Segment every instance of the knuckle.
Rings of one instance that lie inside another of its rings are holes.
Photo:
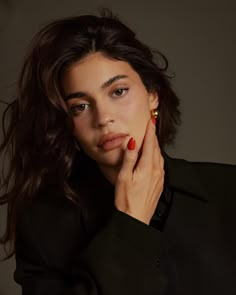
[[[163,169],[159,167],[159,169],[155,169],[153,174],[156,179],[157,177],[158,181],[158,182],[163,183],[164,183],[164,177],[165,173],[164,169]]]
[[[137,157],[137,152],[133,151],[131,152],[126,155],[126,159],[124,160],[131,162],[135,161]]]
[[[155,178],[160,179],[161,177],[161,171],[159,169],[155,169],[153,174]]]
[[[117,181],[119,182],[123,182],[126,181],[127,177],[127,173],[125,171],[121,171],[118,175],[117,177]]]

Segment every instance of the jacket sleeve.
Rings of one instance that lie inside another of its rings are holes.
[[[20,217],[17,228],[16,249],[16,270],[14,275],[15,281],[21,285],[23,295],[63,295],[130,295],[134,294],[145,295],[160,295],[164,294],[167,279],[162,268],[162,256],[164,248],[162,238],[162,233],[155,229],[116,209],[113,209],[111,216],[106,224],[96,233],[92,239],[87,240],[81,224],[78,212],[73,213],[68,209],[49,206],[45,209],[37,205],[36,209],[31,207]]]

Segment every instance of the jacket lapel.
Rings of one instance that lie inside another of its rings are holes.
[[[197,162],[191,162],[181,159],[176,159],[172,158],[164,152],[162,153],[165,163],[164,167],[165,171],[165,185],[174,191],[179,191],[187,196],[201,200],[207,202],[208,198],[207,193],[205,186],[194,167]]]
[[[164,184],[164,188],[152,219],[150,224],[161,231],[163,231],[167,219],[171,208],[174,195],[177,192],[181,193],[180,196],[193,198],[205,203],[208,202],[207,191],[198,174],[194,167],[194,163],[181,159],[176,159],[169,157],[164,151],[162,153],[164,160],[165,179]]]

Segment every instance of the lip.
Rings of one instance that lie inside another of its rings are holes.
[[[103,135],[100,139],[98,145],[98,147],[103,148],[105,150],[110,150],[119,147],[123,142],[128,135],[129,134],[119,133],[108,133],[110,134]]]

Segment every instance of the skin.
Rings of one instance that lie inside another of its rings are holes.
[[[83,97],[79,97],[72,98],[67,101],[68,108],[73,109],[75,126],[74,135],[78,141],[81,148],[93,159],[97,162],[101,170],[108,176],[113,170],[118,171],[122,162],[123,156],[128,142],[131,137],[135,138],[138,150],[141,147],[147,123],[151,116],[151,111],[158,106],[158,97],[156,93],[148,93],[139,76],[131,67],[127,62],[119,61],[105,57],[102,53],[98,52],[90,54],[80,61],[69,67],[65,73],[63,81],[63,86],[66,96],[72,93],[81,92],[85,94]],[[98,147],[97,144],[101,136],[109,132],[120,133],[124,133],[128,135],[121,147],[109,151],[105,151]],[[112,84],[105,88],[101,88],[101,84],[118,75],[125,75],[128,77],[116,80]]]
[[[81,60],[68,67],[63,76],[62,85],[66,97],[71,97],[67,101],[67,105],[73,114],[74,128],[73,133],[81,148],[86,152],[88,156],[95,160],[105,177],[116,186],[115,204],[118,209],[148,224],[155,209],[163,187],[163,161],[155,132],[155,127],[151,120],[151,111],[158,107],[158,96],[156,92],[148,92],[138,74],[127,62],[115,60],[104,56],[101,52],[91,53]],[[99,147],[98,143],[102,136],[109,133],[123,133],[127,135],[119,147],[107,151]],[[127,143],[132,136],[136,140],[136,146],[132,152],[127,149]]]

